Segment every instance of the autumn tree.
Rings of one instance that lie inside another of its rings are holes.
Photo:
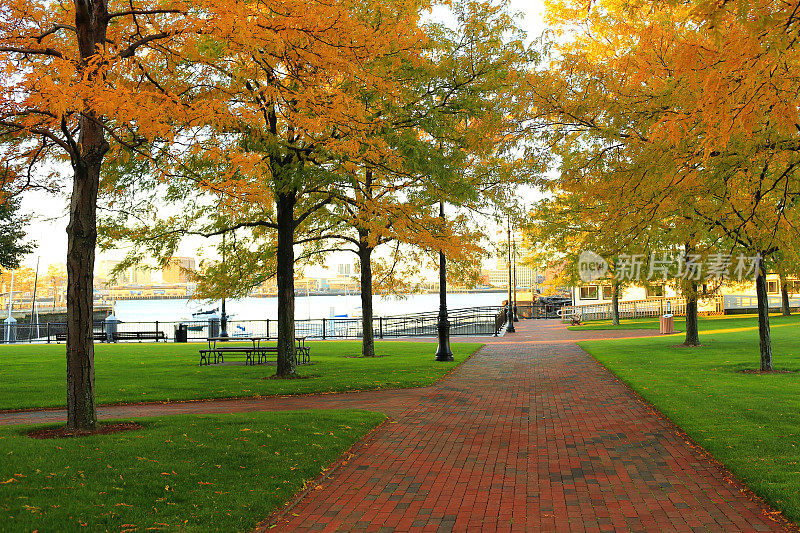
[[[40,178],[50,180],[50,163],[68,161],[70,165],[71,196],[67,232],[68,243],[67,262],[67,427],[87,429],[95,427],[93,346],[92,339],[92,288],[96,232],[96,205],[102,165],[106,156],[125,144],[135,147],[139,141],[132,133],[134,124],[139,137],[148,139],[171,134],[173,118],[183,115],[182,101],[192,92],[185,86],[174,88],[183,78],[178,71],[186,66],[180,50],[188,39],[202,31],[208,19],[195,8],[189,16],[189,4],[178,2],[110,2],[106,0],[77,0],[68,3],[3,1],[0,18],[0,60],[6,76],[0,102],[0,135],[3,145],[3,161],[16,187],[25,188]]]
[[[6,270],[0,273],[0,283],[4,286],[6,291],[11,291],[12,276],[13,274],[13,285],[14,293],[18,293],[23,294],[32,292],[34,283],[35,271],[29,267],[23,266],[13,270]],[[13,300],[13,295],[10,296]]]
[[[199,280],[200,294],[207,297],[243,294],[276,273],[279,289],[278,376],[294,375],[294,263],[326,250],[322,240],[330,238],[330,213],[341,218],[343,211],[332,210],[334,202],[356,208],[347,216],[363,233],[356,237],[364,253],[382,240],[381,227],[409,228],[409,214],[434,201],[413,199],[410,189],[429,191],[433,172],[440,200],[481,196],[481,189],[449,180],[441,162],[455,151],[434,143],[449,131],[442,126],[442,116],[461,114],[448,124],[458,124],[459,154],[473,153],[479,144],[488,156],[474,159],[480,164],[463,165],[465,154],[455,162],[463,175],[482,176],[481,188],[497,187],[512,171],[501,150],[487,148],[493,144],[508,147],[511,134],[485,121],[466,122],[490,109],[500,118],[512,104],[488,97],[502,93],[507,75],[523,61],[516,43],[505,51],[498,28],[508,15],[480,17],[473,11],[468,25],[491,21],[496,37],[483,43],[474,38],[450,46],[459,53],[448,57],[443,47],[426,56],[432,37],[415,24],[420,6],[373,3],[368,6],[349,5],[304,7],[279,14],[280,26],[294,29],[280,34],[283,44],[278,45],[269,30],[256,37],[234,26],[225,41],[207,45],[195,66],[232,98],[233,105],[210,114],[207,136],[195,137],[180,169],[165,183],[147,176],[153,172],[136,172],[137,194],[150,196],[144,202],[130,198],[130,173],[119,173],[121,181],[109,180],[108,189],[123,214],[106,222],[104,232],[110,238],[128,237],[159,258],[171,255],[182,236],[197,234],[210,237],[238,231],[226,266],[216,262]],[[182,206],[178,215],[148,220],[162,200]],[[148,216],[126,214],[145,204]],[[337,20],[336,24],[315,24],[322,20]],[[494,94],[480,87],[494,86]],[[229,277],[222,269],[238,273]]]
[[[800,256],[798,256],[799,250],[778,250],[773,256],[773,271],[778,275],[779,279],[781,298],[781,312],[783,316],[791,316],[790,298],[790,294],[797,294],[799,287],[797,281],[793,281],[790,286],[789,276],[796,279],[800,278]]]
[[[387,129],[375,133],[392,149],[392,157],[364,158],[363,168],[347,169],[347,162],[342,166],[346,178],[329,212],[333,219],[353,230],[330,232],[350,245],[359,258],[361,281],[363,355],[374,355],[372,324],[372,253],[378,245],[390,242],[410,243],[438,257],[443,252],[452,267],[476,262],[475,257],[483,252],[476,244],[480,236],[466,221],[467,211],[492,205],[507,189],[530,179],[530,174],[520,171],[524,157],[509,157],[510,151],[521,146],[518,131],[528,108],[513,106],[526,71],[536,58],[522,42],[523,36],[502,4],[456,2],[451,6],[455,25],[429,23],[425,28],[428,39],[418,62],[406,64],[395,73],[406,93],[389,105],[363,95],[364,108],[387,117]],[[443,221],[439,216],[439,206],[443,201],[463,208]],[[375,139],[362,138],[365,152]],[[450,275],[465,269],[449,268]]]
[[[767,3],[732,2],[717,6],[701,2],[676,5],[653,1],[639,4],[592,3],[564,1],[551,4],[550,19],[557,27],[577,29],[573,37],[555,46],[560,54],[555,67],[543,75],[549,91],[535,91],[535,97],[557,117],[545,140],[557,144],[581,136],[574,151],[589,161],[629,160],[632,180],[623,173],[606,173],[582,191],[589,196],[604,198],[614,221],[658,222],[670,228],[676,246],[681,244],[701,253],[710,247],[757,256],[763,260],[756,277],[759,306],[761,369],[772,369],[765,276],[771,256],[780,248],[793,246],[788,228],[797,226],[796,85],[798,81],[790,65],[792,44],[785,41],[785,29],[798,24],[790,8]]]
[[[67,273],[65,268],[63,265],[51,264],[48,268],[43,280],[44,284],[52,291],[53,299],[53,309],[55,309],[63,287],[65,287],[67,283]]]
[[[317,214],[330,203],[342,177],[336,170],[343,160],[357,166],[360,161],[392,156],[390,147],[373,133],[385,128],[387,119],[359,104],[365,92],[392,101],[402,90],[391,74],[397,63],[411,60],[424,38],[416,23],[421,5],[378,1],[365,4],[346,2],[324,3],[292,2],[275,5],[268,2],[255,3],[250,17],[231,17],[192,56],[195,79],[214,88],[216,99],[207,107],[202,130],[190,139],[178,139],[164,150],[181,151],[181,163],[172,167],[173,176],[162,182],[152,167],[137,174],[141,202],[128,198],[130,179],[110,180],[107,186],[115,201],[137,207],[104,224],[106,236],[129,238],[160,259],[172,255],[180,239],[191,234],[213,237],[236,232],[236,238],[227,241],[239,251],[230,257],[235,271],[243,273],[234,284],[215,282],[224,275],[221,263],[211,267],[200,279],[201,294],[209,297],[227,289],[229,296],[243,293],[275,273],[278,286],[278,377],[292,377],[296,372],[294,348],[294,267],[298,252],[320,239],[316,226]],[[142,211],[156,212],[165,199],[181,206],[179,213],[150,222],[139,217]]]

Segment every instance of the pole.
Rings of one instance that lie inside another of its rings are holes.
[[[518,313],[518,309],[517,286],[518,282],[517,278],[516,261],[516,232],[512,241],[513,248],[512,249],[513,271],[513,276],[514,280],[513,285],[514,288],[513,293],[514,300],[513,311],[513,316],[514,322],[519,322]]]
[[[220,337],[225,338],[229,337],[227,330],[226,298],[224,296],[222,297],[221,306],[220,333],[219,332]],[[222,253],[222,257],[223,269],[225,269],[225,233],[223,233]]]
[[[12,314],[13,293],[14,291],[14,272],[12,269],[11,276],[11,280],[9,296],[8,313],[8,318],[11,318]]]
[[[35,273],[35,278],[32,297],[32,304],[30,317],[29,324],[29,342],[31,341],[32,333],[32,329],[31,325],[34,319],[35,312],[36,306],[36,297],[38,278],[39,262],[41,258],[37,257],[37,261]],[[37,321],[37,338],[38,336],[38,319]]]
[[[508,291],[507,314],[507,332],[511,333],[515,332],[513,316],[512,297],[512,290],[511,286],[512,282],[511,246],[511,219],[509,214],[508,219],[508,226],[507,230],[508,242],[507,258],[508,266]]]
[[[435,359],[437,361],[453,361],[454,359],[450,346],[450,341],[449,337],[450,331],[450,324],[448,318],[446,295],[446,258],[443,249],[440,249],[439,256],[440,263],[439,274],[439,287],[440,305],[437,323],[438,339],[438,344]],[[444,202],[440,201],[440,211],[439,215],[441,220],[443,230],[445,221],[444,212]]]

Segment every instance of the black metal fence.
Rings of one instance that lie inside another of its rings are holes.
[[[218,318],[209,320],[179,321],[147,321],[107,323],[103,321],[94,322],[94,339],[98,342],[135,341],[165,341],[174,340],[180,327],[186,327],[186,341],[203,341],[210,337],[219,337],[221,325]],[[506,323],[506,308],[501,306],[449,309],[450,334],[456,336],[478,336],[497,335]],[[373,318],[373,333],[376,338],[421,337],[432,337],[437,335],[438,311],[403,315]],[[362,318],[350,318],[295,319],[295,335],[316,339],[360,339],[362,335]],[[66,341],[66,322],[48,322],[44,323],[2,325],[3,330],[0,342],[35,342],[56,343]],[[259,320],[230,320],[227,324],[227,332],[230,337],[277,337],[277,319]],[[536,302],[532,305],[521,305],[517,307],[517,317],[526,319],[557,318],[559,306]]]
[[[220,319],[180,321],[122,321],[114,323],[94,322],[94,338],[96,342],[135,341],[174,341],[180,327],[186,327],[186,341],[203,341],[210,337],[220,336]],[[373,331],[376,338],[386,338],[432,336],[437,335],[438,311],[405,315],[378,317],[373,318]],[[498,318],[499,313],[505,315],[501,306],[452,309],[448,313],[451,335],[496,335],[503,324]],[[295,335],[316,339],[357,339],[362,337],[362,319],[358,318],[295,319]],[[51,343],[66,342],[66,322],[49,322],[44,323],[18,323],[11,325],[3,324],[0,342],[38,342]],[[277,337],[277,319],[259,320],[228,320],[227,332],[230,337]]]

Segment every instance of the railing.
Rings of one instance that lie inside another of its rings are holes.
[[[624,301],[619,301],[619,318],[632,318],[657,317],[669,312],[677,316],[686,316],[686,303],[684,297],[672,297],[670,298],[656,298],[644,300]],[[612,303],[608,303],[570,306],[565,306],[561,313],[562,321],[568,322],[573,315],[580,315],[582,320],[612,319]],[[698,303],[698,312],[705,314],[723,314],[726,307],[722,296],[715,296],[710,298],[700,299]]]
[[[108,341],[107,327],[120,333],[152,333],[152,341],[163,334],[164,339],[173,340],[179,325],[186,325],[187,341],[201,341],[220,335],[220,324],[218,320],[205,320],[183,321],[136,321],[107,324],[103,321],[94,323],[95,341]],[[451,336],[468,335],[472,336],[495,335],[504,324],[505,314],[501,306],[452,309],[448,311]],[[437,336],[438,311],[405,315],[380,317],[373,318],[373,330],[375,338],[388,338],[426,336]],[[318,339],[360,339],[363,332],[361,318],[324,318],[320,319],[295,319],[295,335]],[[17,323],[12,326],[4,324],[0,342],[40,342],[50,343],[66,341],[66,322],[50,322],[45,323]],[[230,337],[277,337],[277,319],[259,320],[228,320],[227,332]],[[502,313],[503,321],[498,324],[498,317]]]
[[[559,304],[541,303],[533,303],[535,304],[518,305],[516,309],[517,318],[534,319],[559,318],[559,310],[564,306]]]
[[[722,295],[724,302],[724,309],[729,310],[734,312],[739,311],[748,311],[756,309],[758,306],[757,297],[752,295]],[[768,295],[769,306],[771,310],[779,310],[782,306],[781,295]],[[789,296],[789,304],[790,308],[796,308],[800,307],[800,296]]]

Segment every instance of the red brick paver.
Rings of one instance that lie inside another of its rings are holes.
[[[577,346],[566,341],[574,334],[555,322],[521,322],[517,332],[488,345],[444,381],[430,388],[407,410],[377,432],[344,463],[282,515],[263,524],[280,531],[464,531],[468,530],[539,531],[781,531],[785,528],[768,517],[769,510],[704,453],[691,446],[673,424],[659,416]],[[605,332],[577,332],[597,338]]]

